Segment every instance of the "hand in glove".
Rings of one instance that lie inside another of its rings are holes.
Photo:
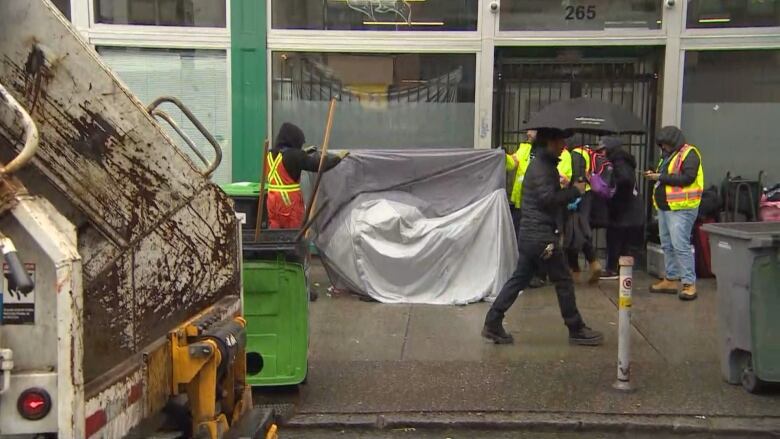
[[[578,197],[575,201],[571,202],[567,207],[568,210],[571,211],[577,211],[580,203],[581,203],[582,199],[582,197]]]

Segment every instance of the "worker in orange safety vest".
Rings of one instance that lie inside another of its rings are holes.
[[[319,167],[320,155],[312,150],[304,150],[305,137],[303,131],[296,125],[285,122],[281,127],[277,135],[274,146],[267,154],[264,169],[267,195],[266,200],[268,227],[272,229],[293,229],[300,228],[303,224],[305,209],[303,195],[301,191],[300,179],[302,171],[317,172]],[[334,168],[341,160],[345,154],[340,156],[332,155],[327,156],[324,163],[323,172]]]

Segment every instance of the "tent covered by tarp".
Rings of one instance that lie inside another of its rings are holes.
[[[505,160],[502,151],[456,149],[427,149],[423,150],[356,150],[334,170],[324,174],[317,203],[324,208],[314,224],[317,231],[315,242],[334,286],[368,296],[384,303],[466,304],[495,296],[514,269],[517,259],[516,240],[505,192]]]

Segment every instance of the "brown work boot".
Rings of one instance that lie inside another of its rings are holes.
[[[679,299],[686,301],[696,300],[697,296],[696,285],[692,284],[683,284],[682,288],[678,294]]]
[[[589,273],[588,284],[597,284],[600,278],[602,270],[602,266],[598,259],[589,263]]]
[[[680,284],[679,280],[673,280],[665,278],[650,287],[650,293],[677,294],[680,288]]]

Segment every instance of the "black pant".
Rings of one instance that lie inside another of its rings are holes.
[[[519,257],[517,266],[515,271],[503,287],[488,313],[486,319],[486,325],[500,325],[506,312],[513,304],[521,291],[527,288],[533,275],[541,268],[545,270],[554,284],[561,314],[567,327],[573,331],[580,329],[584,324],[577,308],[573,281],[566,263],[566,259],[561,249],[556,247],[551,257],[546,260],[541,259],[547,242],[536,242],[522,241],[519,245]]]
[[[618,271],[619,258],[622,256],[631,256],[636,257],[639,253],[639,249],[642,239],[642,227],[609,227],[607,230],[607,270]]]
[[[580,271],[579,264],[579,250],[575,249],[568,249],[566,252],[569,266],[571,270],[576,272]],[[596,252],[591,241],[590,240],[586,240],[581,249],[586,258],[589,263],[596,261],[597,257]]]

